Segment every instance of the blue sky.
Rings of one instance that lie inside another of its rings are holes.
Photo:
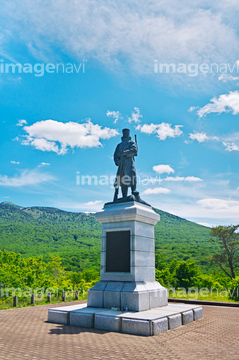
[[[0,19],[0,103],[1,115],[0,122],[1,138],[0,201],[9,201],[24,206],[50,206],[72,211],[98,211],[104,203],[112,200],[113,190],[110,183],[117,170],[112,159],[113,152],[121,136],[121,129],[130,127],[132,138],[136,133],[139,149],[136,166],[141,197],[155,207],[208,226],[238,224],[239,204],[239,90],[239,35],[238,16],[239,4],[235,1],[220,2],[197,1],[192,5],[190,1],[160,1],[152,0],[146,3],[134,1],[108,1],[100,2],[95,0],[74,2],[60,1],[11,1],[3,1]],[[91,184],[82,184],[82,176],[95,176]]]

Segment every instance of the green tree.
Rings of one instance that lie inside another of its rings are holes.
[[[229,298],[235,300],[235,301],[239,301],[239,277],[237,277],[231,281],[229,294]]]
[[[166,268],[167,266],[167,264],[164,258],[161,254],[157,253],[155,255],[155,268],[159,270],[162,270]]]
[[[183,287],[187,289],[195,285],[196,279],[199,273],[199,269],[197,265],[192,261],[188,260],[189,261],[182,261],[178,263],[175,269],[175,276],[178,288],[179,287]]]
[[[210,230],[210,235],[214,237],[209,239],[210,242],[214,242],[220,245],[221,251],[220,253],[212,255],[209,260],[217,263],[226,275],[233,279],[236,277],[236,270],[239,266],[239,233],[236,233],[237,228],[238,230],[239,225],[234,226],[219,226],[215,227]]]
[[[62,266],[62,260],[60,256],[58,255],[50,255],[51,261],[48,262],[47,267],[49,272],[52,279],[54,279],[55,284],[54,285],[60,286],[64,286],[64,280],[66,279],[66,275],[65,270]]]

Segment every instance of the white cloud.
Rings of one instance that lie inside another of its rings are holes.
[[[167,177],[163,180],[166,181],[175,181],[173,182],[184,181],[185,179],[185,177],[181,177],[178,176],[174,177]]]
[[[137,123],[141,122],[141,118],[143,117],[140,113],[140,109],[136,107],[135,107],[133,112],[132,113],[130,118],[128,118],[128,122],[130,123],[133,122]]]
[[[101,200],[97,200],[95,201],[90,201],[83,204],[85,206],[90,207],[100,204],[102,204],[102,201]]]
[[[192,182],[198,182],[203,181],[201,178],[192,176],[189,176],[185,178],[185,181]]]
[[[192,140],[196,140],[201,143],[202,142],[206,141],[207,139],[208,141],[208,135],[207,137],[206,133],[202,133],[197,132],[193,133],[190,133],[189,136]]]
[[[12,187],[16,187],[27,186],[36,185],[41,183],[50,181],[55,179],[52,175],[45,173],[43,173],[37,172],[33,170],[29,171],[30,170],[24,170],[20,175],[16,175],[12,177],[10,177],[6,175],[0,175],[0,186]]]
[[[211,140],[219,141],[219,138],[215,136],[209,136],[205,133],[201,132],[202,133],[196,132],[189,134],[189,138],[193,140],[197,140],[199,143]]]
[[[108,110],[106,114],[108,117],[113,117],[114,119],[114,123],[118,123],[117,122],[121,117],[122,119],[121,114],[119,111],[110,111]]]
[[[14,164],[18,164],[17,165],[21,163],[18,161],[10,161],[10,163]]]
[[[192,176],[184,177],[175,176],[177,177],[167,177],[164,179],[162,180],[166,181],[181,182],[179,181],[195,182],[204,181],[200,178]]]
[[[32,126],[25,126],[24,129],[27,133],[26,139],[22,141],[22,145],[31,145],[40,150],[45,151],[52,151],[58,154],[64,154],[69,150],[67,149],[76,147],[81,148],[90,147],[97,147],[102,145],[99,139],[108,139],[114,136],[118,135],[118,130],[107,128],[108,127],[103,128],[97,124],[93,124],[89,119],[86,123],[78,123],[72,122],[64,123],[52,120],[45,120],[34,123]]]
[[[239,145],[236,144],[232,142],[225,142],[224,140],[223,145],[227,148],[224,150],[230,152],[235,151],[239,151]]]
[[[31,145],[35,147],[37,149],[43,151],[52,151],[57,153],[58,154],[64,154],[67,152],[65,148],[59,149],[58,145],[55,144],[55,143],[42,138],[38,139],[35,139],[29,136],[28,135],[27,140],[23,140],[21,144],[24,145]]]
[[[38,167],[50,166],[50,163],[42,162]]]
[[[225,151],[231,152],[234,151],[239,151],[239,132],[234,132],[229,135],[224,137],[223,140],[223,146],[225,147]]]
[[[173,173],[175,172],[173,168],[169,165],[155,165],[154,167],[153,165],[153,170],[157,173],[161,174],[164,173]]]
[[[23,119],[21,121],[20,119],[16,125],[19,126],[24,126],[22,125],[27,124],[27,121]]]
[[[150,125],[146,124],[142,125],[138,125],[136,128],[136,130],[140,130],[142,132],[140,133],[153,134],[157,134],[157,136],[160,140],[164,140],[168,137],[176,138],[174,137],[179,136],[183,133],[180,129],[181,126],[182,128],[182,125],[175,125],[174,130],[171,126],[171,124],[162,122],[164,123],[159,124],[155,124],[151,123]]]
[[[224,59],[234,60],[238,52],[239,43],[237,33],[237,20],[235,6],[231,7],[223,1],[216,5],[200,0],[196,2],[185,1],[181,2],[174,0],[168,2],[156,0],[146,2],[127,1],[121,2],[106,0],[102,3],[96,0],[70,2],[66,0],[57,1],[49,0],[46,8],[41,1],[23,1],[20,8],[15,0],[9,0],[1,11],[1,27],[10,29],[6,36],[18,37],[26,43],[30,52],[36,57],[42,59],[47,55],[51,57],[53,45],[57,43],[68,56],[82,58],[93,58],[104,64],[109,64],[118,68],[120,64],[125,64],[125,59],[134,72],[139,73],[152,71],[152,65],[155,58],[163,62],[189,62],[201,63],[202,59],[206,62],[224,62]]]
[[[191,106],[188,110],[188,112],[191,112],[199,108],[197,105],[197,107],[195,106]]]
[[[214,226],[218,226],[217,225],[206,222],[199,222],[201,221],[197,222],[197,224],[205,226],[210,228]]]
[[[238,178],[235,173],[224,173],[219,174],[211,173],[210,175],[205,173],[206,178],[202,182],[188,183],[184,181],[181,181],[173,183],[165,182],[163,186],[169,188],[174,195],[160,196],[160,202],[157,196],[150,195],[152,198],[150,202],[152,206],[156,207],[168,212],[195,222],[207,222],[216,225],[223,225],[238,224],[238,207],[233,205],[239,204],[239,195]],[[235,201],[238,203],[231,203],[231,201]]]
[[[228,81],[235,81],[239,80],[239,76],[234,76],[227,74],[221,74],[218,78],[219,81],[227,82]]]
[[[222,142],[223,146],[225,147],[225,151],[231,152],[234,151],[239,151],[239,133],[235,132],[236,133],[227,136],[223,136],[219,138],[220,137],[214,136],[209,136],[205,133],[199,133],[195,132],[188,135],[192,140],[196,140],[200,143],[211,140],[215,141],[219,141]]]
[[[83,203],[77,202],[58,202],[54,205],[56,206],[63,209],[68,209],[80,211],[84,211],[86,213],[93,213],[102,209],[103,201],[101,200],[97,200],[95,201],[91,201]]]
[[[210,198],[206,199],[201,199],[196,202],[204,208],[217,211],[222,210],[229,210],[235,213],[239,214],[239,201],[229,200],[214,198]]]
[[[218,98],[215,97],[209,101],[211,102],[197,111],[197,113],[199,117],[203,117],[205,115],[212,113],[216,113],[220,114],[223,112],[227,112],[232,111],[233,115],[235,115],[239,113],[239,91],[230,91],[229,94],[223,94],[218,97]]]
[[[156,194],[169,194],[171,191],[169,189],[160,187],[155,187],[157,188],[149,188],[142,192],[144,193],[141,193],[145,195]]]

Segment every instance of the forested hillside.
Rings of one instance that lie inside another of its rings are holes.
[[[81,270],[88,267],[94,267],[99,268],[100,264],[100,242],[101,226],[95,218],[94,214],[76,213],[63,211],[55,208],[37,207],[25,208],[6,202],[0,204],[0,250],[8,250],[17,253],[21,253],[24,257],[43,255],[44,260],[48,260],[50,254],[58,254],[62,257],[64,266],[69,270]],[[155,236],[156,252],[158,252],[164,257],[166,261],[170,261],[174,258],[180,260],[193,259],[204,271],[209,269],[209,263],[205,260],[210,254],[215,245],[207,241],[209,237],[209,228],[194,223],[162,211],[157,209],[153,209],[161,215],[161,221],[155,226]]]
[[[211,255],[212,251],[215,251],[216,246],[208,241],[210,228],[191,222],[187,220],[163,211],[157,209],[153,209],[159,214],[161,218],[160,222],[155,227],[155,246],[156,252],[160,252],[166,260],[171,260],[174,258],[180,260],[186,260],[191,259],[201,266],[204,270],[210,266],[206,258]]]

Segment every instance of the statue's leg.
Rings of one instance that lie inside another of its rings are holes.
[[[114,184],[115,191],[114,196],[113,202],[116,202],[118,200],[118,196],[119,188],[120,184],[119,183],[120,179],[118,175],[118,171],[117,173]]]
[[[119,188],[115,188],[115,190],[113,202],[116,202],[118,199],[118,194]]]
[[[131,184],[131,188],[132,194],[136,191],[136,177],[135,174],[132,178]]]
[[[121,185],[122,197],[127,197],[128,187],[127,185]]]

